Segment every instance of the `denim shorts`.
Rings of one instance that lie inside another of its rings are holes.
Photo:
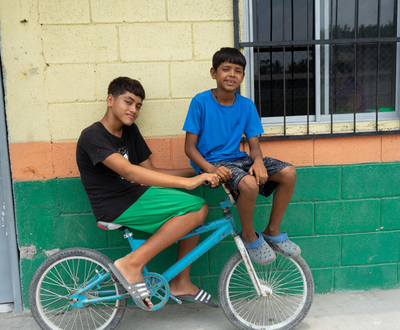
[[[216,167],[224,166],[232,171],[232,177],[226,184],[227,188],[233,192],[233,196],[236,201],[239,195],[238,185],[240,181],[245,175],[249,175],[248,171],[252,167],[253,163],[252,159],[248,156],[232,161],[223,161],[211,162],[209,163]],[[292,164],[268,157],[263,158],[265,168],[266,168],[269,177],[279,172],[283,169],[289,166],[292,166]],[[267,182],[259,186],[259,194],[267,197],[273,193],[277,186],[276,182],[267,180]],[[200,174],[205,172],[200,170]]]

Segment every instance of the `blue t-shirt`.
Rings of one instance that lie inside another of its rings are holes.
[[[182,130],[198,135],[197,149],[207,162],[213,162],[223,160],[227,161],[234,160],[247,156],[246,152],[240,150],[240,142],[244,133],[248,139],[264,132],[257,110],[253,102],[249,99],[237,94],[234,104],[230,106],[225,106],[218,103],[214,98],[210,89],[197,95],[192,99],[184,125]],[[199,167],[191,161],[191,164],[198,174]]]

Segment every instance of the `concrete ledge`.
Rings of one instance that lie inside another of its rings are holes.
[[[400,135],[391,135],[389,136],[359,137],[341,137],[325,139],[293,140],[261,141],[260,145],[264,155],[292,163],[296,167],[307,167],[321,165],[338,165],[368,163],[387,163],[400,161]],[[75,158],[76,141],[66,141],[62,142],[45,142],[11,143],[10,148],[11,167],[14,181],[45,180],[57,177],[62,178],[79,176]],[[184,136],[176,137],[164,137],[146,138],[146,141],[153,152],[152,159],[156,167],[171,168],[190,168],[189,160],[184,153]],[[248,145],[244,142],[242,149],[248,151]]]

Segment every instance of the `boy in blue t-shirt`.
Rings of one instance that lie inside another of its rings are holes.
[[[289,257],[295,257],[301,254],[301,249],[294,243],[289,240],[286,233],[281,233],[280,226],[282,219],[293,193],[296,180],[296,171],[291,164],[267,157],[263,158],[259,143],[258,136],[264,132],[258,113],[254,104],[251,100],[240,95],[235,92],[243,81],[246,61],[241,52],[234,48],[222,48],[213,55],[213,66],[210,71],[212,78],[216,80],[217,87],[199,94],[192,99],[183,129],[186,133],[185,150],[197,174],[204,173],[216,173],[222,182],[226,182],[227,188],[233,191],[242,226],[241,237],[253,261],[262,265],[272,263],[276,257],[274,251]],[[268,225],[262,233],[256,233],[253,227],[253,214],[257,195],[269,196],[275,190],[273,204]],[[250,154],[240,150],[240,142],[244,133],[248,141]]]

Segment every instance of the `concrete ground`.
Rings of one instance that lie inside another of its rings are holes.
[[[322,329],[333,330],[339,329],[360,330],[368,330],[372,329],[391,330],[400,329],[400,289],[376,291],[315,295],[314,302],[308,315],[296,329],[301,330],[318,330]],[[176,330],[234,330],[235,328],[226,318],[220,308],[216,309],[197,304],[186,304],[182,305],[168,305],[156,312],[150,313],[139,310],[127,310],[117,330],[171,329]],[[29,313],[18,314],[14,313],[2,313],[0,317],[0,330],[39,330],[39,328]]]

